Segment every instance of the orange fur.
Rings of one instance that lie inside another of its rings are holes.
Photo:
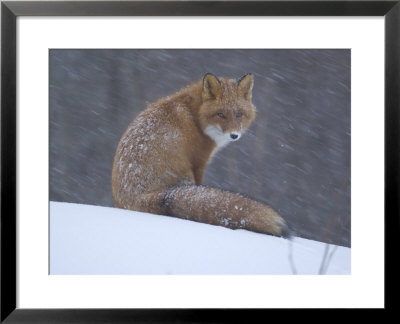
[[[115,156],[112,172],[112,190],[116,207],[158,214],[169,215],[206,223],[234,228],[245,228],[253,231],[277,235],[282,235],[286,228],[285,221],[270,207],[237,194],[202,186],[203,173],[214,152],[230,141],[237,140],[246,131],[254,119],[256,111],[251,101],[253,81],[253,75],[248,74],[237,80],[216,77],[208,72],[202,80],[192,84],[169,97],[163,98],[150,105],[130,124],[120,140]]]

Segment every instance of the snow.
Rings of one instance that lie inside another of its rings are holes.
[[[114,208],[58,202],[50,202],[50,274],[182,274],[318,274],[325,252],[330,261],[324,274],[350,274],[351,248],[328,245],[324,243],[296,237],[290,240],[243,230],[233,230],[223,227],[199,223],[172,217],[156,215]]]

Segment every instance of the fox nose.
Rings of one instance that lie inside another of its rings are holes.
[[[239,135],[240,134],[235,133],[231,133],[230,135],[231,139],[235,140],[238,139]]]

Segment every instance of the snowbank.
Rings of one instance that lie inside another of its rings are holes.
[[[229,274],[294,274],[318,274],[327,244],[295,237],[292,241],[284,239],[242,230],[235,230],[169,217],[111,208],[58,202],[50,202],[50,274]],[[331,259],[325,274],[350,274],[351,249],[338,246],[329,246]]]

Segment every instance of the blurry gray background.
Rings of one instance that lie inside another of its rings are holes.
[[[238,78],[248,72],[254,73],[253,102],[258,110],[257,118],[245,136],[217,153],[204,176],[204,185],[235,191],[268,204],[280,213],[295,231],[297,236],[350,247],[350,50],[50,50],[50,200],[106,206],[114,206],[111,191],[111,170],[115,151],[120,138],[130,122],[148,103],[177,91],[191,82],[200,79],[207,71],[219,76]]]

